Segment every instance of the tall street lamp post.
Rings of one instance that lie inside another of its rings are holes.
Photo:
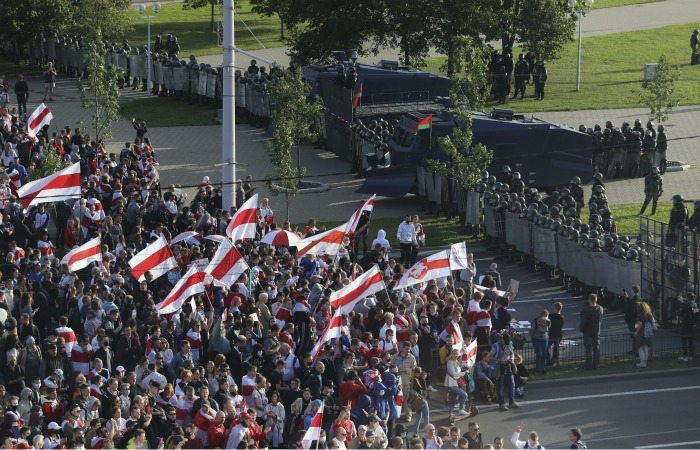
[[[590,11],[594,3],[594,0],[567,0],[572,12],[578,14],[578,51],[577,72],[576,91],[580,91],[581,65],[581,49],[582,37],[581,33],[582,17]]]
[[[148,23],[147,30],[147,40],[147,81],[148,99],[150,102],[151,96],[151,71],[152,73],[151,64],[152,66],[151,57],[151,18],[157,18],[161,7],[160,3],[155,3],[152,7],[153,11],[155,15],[144,15],[146,12],[146,7],[143,3],[138,5],[138,10],[141,19],[147,19]]]

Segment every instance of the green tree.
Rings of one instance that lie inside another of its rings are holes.
[[[568,5],[560,0],[518,0],[515,5],[519,8],[512,24],[513,30],[509,37],[511,44],[516,37],[524,50],[533,53],[537,59],[557,59],[562,49],[566,43],[573,40],[573,36],[576,26],[576,18],[571,16]]]
[[[401,62],[406,65],[421,66],[429,53],[431,39],[435,31],[432,21],[426,20],[426,16],[432,8],[433,0],[383,0],[382,8],[384,9],[383,22],[378,30],[377,40],[384,46],[391,48],[399,48],[401,57]],[[378,4],[381,0],[377,0]]]
[[[44,151],[43,156],[38,160],[38,164],[34,168],[29,170],[28,173],[29,180],[32,181],[51,175],[67,166],[67,162],[64,162],[61,158],[58,151],[55,147],[51,146]]]
[[[493,155],[483,144],[473,144],[472,121],[472,111],[482,109],[487,89],[486,70],[488,58],[488,49],[484,46],[476,45],[473,39],[467,38],[461,38],[456,41],[459,57],[455,62],[464,72],[453,76],[453,86],[451,92],[451,99],[455,107],[455,118],[462,123],[463,127],[453,129],[451,135],[439,137],[438,142],[441,150],[450,158],[451,162],[447,165],[437,161],[430,161],[428,166],[441,175],[454,179],[461,187],[468,188],[474,185],[479,181],[482,171],[491,163]]]
[[[669,64],[666,56],[663,53],[659,58],[657,66],[653,69],[653,79],[650,81],[645,81],[642,85],[643,90],[638,92],[640,99],[640,103],[650,109],[649,118],[658,122],[663,122],[667,120],[674,107],[678,105],[684,96],[678,91],[676,84],[681,75],[680,68]]]
[[[334,0],[295,0],[294,7],[290,9],[287,26],[289,31],[290,57],[303,66],[311,62],[330,61],[330,51],[343,50],[349,57],[351,49],[357,49],[360,55],[378,54],[376,38],[380,33],[384,10],[380,1],[374,0],[356,0],[352,2],[338,2]]]
[[[249,0],[252,6],[252,11],[265,16],[270,17],[274,15],[278,16],[280,20],[280,39],[285,40],[285,23],[291,20],[290,16],[292,5],[292,0]]]
[[[91,111],[92,126],[91,130],[95,141],[111,138],[111,125],[118,119],[120,91],[117,82],[121,75],[121,68],[114,66],[105,69],[103,57],[98,51],[97,46],[91,44],[85,55],[88,71],[87,78],[79,80],[77,85],[83,108]]]
[[[69,33],[83,36],[90,41],[99,41],[103,38],[121,38],[133,28],[133,21],[129,13],[129,9],[132,0],[73,0],[70,19],[67,28]]]
[[[316,140],[320,134],[319,125],[323,108],[320,97],[311,102],[307,101],[307,97],[310,87],[301,77],[287,72],[275,83],[271,87],[271,95],[274,106],[272,113],[272,118],[274,125],[274,131],[271,139],[266,142],[266,151],[275,169],[276,174],[268,176],[266,182],[273,195],[284,194],[286,202],[286,215],[289,220],[289,197],[298,194],[301,179],[305,176],[306,170],[299,160],[295,168],[291,150],[302,142],[310,142]]]
[[[204,8],[202,7],[210,6],[211,16],[210,31],[215,31],[215,8],[218,3],[218,0],[183,0],[182,7],[186,10]]]
[[[457,71],[456,63],[459,59],[460,43],[459,39],[464,36],[472,38],[474,42],[483,43],[486,30],[491,29],[499,3],[492,0],[472,0],[468,2],[463,0],[434,0],[433,7],[429,11],[430,16],[425,18],[426,22],[431,21],[434,25],[432,44],[436,47],[439,52],[447,56],[446,71],[448,76],[453,76]]]
[[[31,40],[34,33],[44,31],[55,30],[59,31],[64,29],[72,14],[70,0],[4,0],[0,10],[0,24],[2,24],[2,32],[5,37],[20,45],[25,42]],[[36,28],[39,23],[41,28]]]

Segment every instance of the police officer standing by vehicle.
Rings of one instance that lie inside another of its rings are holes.
[[[661,124],[658,127],[658,133],[656,141],[656,165],[659,167],[661,175],[665,174],[667,167],[666,153],[667,149],[667,136],[665,132],[665,126]]]
[[[639,215],[643,215],[647,206],[653,199],[651,216],[655,214],[659,197],[663,194],[663,179],[659,172],[659,167],[652,167],[650,174],[645,177],[645,185],[644,189],[645,195],[645,199]]]
[[[514,84],[515,90],[512,99],[515,99],[518,95],[519,92],[521,101],[524,97],[526,88],[526,82],[528,82],[530,74],[527,62],[526,62],[523,54],[521,53],[519,56],[518,62],[515,64],[514,71],[515,71],[514,78]]]
[[[700,45],[699,30],[695,29],[693,32],[690,39],[690,45],[692,50],[691,59],[691,65],[699,64],[698,63],[700,60]]]
[[[534,75],[535,93],[535,98],[540,101],[544,100],[545,90],[545,86],[548,76],[544,61],[540,59],[536,64]]]

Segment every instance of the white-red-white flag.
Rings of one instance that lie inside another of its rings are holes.
[[[301,443],[303,449],[311,449],[312,443],[315,441],[319,441],[323,418],[324,403],[323,402],[313,418],[309,427],[306,431],[302,439]]]
[[[340,309],[342,313],[348,314],[360,300],[385,288],[382,274],[378,266],[374,265],[372,268],[341,289],[332,293],[329,297],[332,309]]]
[[[468,346],[463,344],[462,357],[463,362],[468,362],[471,368],[475,363],[478,349],[477,340],[473,339]]]
[[[256,233],[258,206],[258,194],[254,194],[251,198],[244,202],[232,218],[227,227],[226,232],[227,236],[234,242],[245,239],[255,239]]]
[[[73,272],[77,271],[86,267],[93,262],[99,262],[102,260],[101,245],[101,241],[98,236],[82,245],[73,249],[62,258],[61,263],[63,264],[67,264],[70,271]]]
[[[346,223],[327,231],[301,240],[294,245],[297,247],[296,257],[301,257],[308,253],[312,253],[318,255],[335,255],[339,253],[343,246],[343,239],[345,236]]]
[[[48,202],[54,202],[81,197],[81,184],[80,163],[78,162],[59,171],[49,176],[27,183],[17,190],[17,195],[24,208],[27,209],[31,206]]]
[[[420,260],[409,269],[402,277],[394,288],[394,290],[401,289],[416,284],[442,277],[446,277],[451,274],[449,250],[443,250]]]
[[[363,212],[367,211],[371,213],[375,204],[376,194],[374,194],[353,214],[347,223],[347,226],[345,232],[347,234],[354,233],[356,229]]]
[[[27,124],[27,132],[32,139],[36,139],[36,135],[41,129],[44,125],[49,124],[53,117],[51,112],[49,108],[43,103],[41,103],[28,119]]]
[[[441,340],[445,341],[447,336],[450,335],[453,337],[453,345],[461,347],[464,341],[459,325],[452,320],[445,328],[439,336]]]
[[[316,344],[310,352],[314,360],[321,356],[325,343],[333,339],[340,338],[342,329],[342,313],[340,309],[337,309],[324,330]]]
[[[205,288],[204,283],[204,273],[200,272],[196,264],[193,264],[186,273],[175,285],[169,294],[163,301],[156,305],[157,312],[162,315],[172,313],[180,310],[185,300],[194,295],[204,292]]]
[[[145,273],[150,272],[154,279],[158,278],[179,265],[175,259],[166,239],[161,235],[158,239],[149,245],[140,252],[132,257],[128,263],[132,270],[132,275],[140,282],[145,279]]]
[[[208,266],[206,267],[205,272],[211,275],[214,279],[214,283],[223,286],[231,286],[236,282],[242,273],[249,269],[249,267],[240,253],[233,245],[229,239],[225,239],[221,243]]]

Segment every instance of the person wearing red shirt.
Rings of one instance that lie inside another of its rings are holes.
[[[363,355],[365,363],[369,363],[373,357],[380,358],[384,351],[379,348],[379,339],[374,338],[371,342],[371,349],[367,350]]]
[[[354,369],[348,372],[347,381],[342,382],[339,386],[340,400],[341,405],[350,402],[351,409],[356,405],[360,395],[367,392],[367,389],[359,378],[357,373]]]
[[[346,429],[345,442],[345,446],[350,449],[350,441],[354,438],[353,431],[354,425],[350,418],[350,406],[343,406],[341,410],[337,419],[333,422],[332,433],[333,435],[340,428]]]
[[[223,411],[220,411],[216,414],[214,422],[210,423],[207,433],[208,441],[208,448],[225,448],[226,442],[227,442],[226,429],[224,426],[225,414]]]

